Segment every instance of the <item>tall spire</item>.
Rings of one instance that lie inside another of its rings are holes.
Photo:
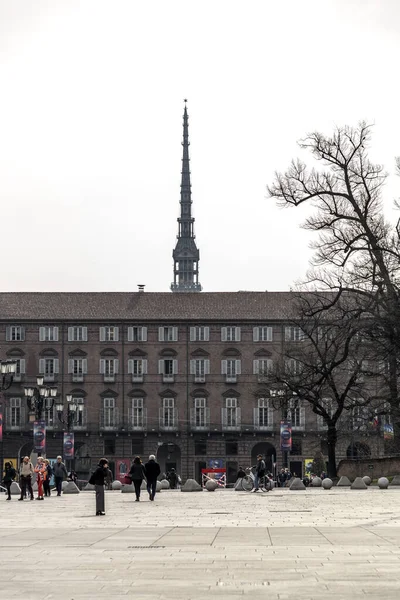
[[[191,214],[191,206],[192,202],[191,195],[190,170],[189,147],[187,100],[185,100],[183,119],[183,151],[181,181],[180,216],[178,219],[178,233],[176,246],[173,252],[174,268],[174,280],[170,287],[173,292],[200,292],[202,288],[198,280],[198,265],[200,256],[195,242],[194,227],[194,219]]]

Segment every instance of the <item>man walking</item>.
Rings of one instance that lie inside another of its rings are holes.
[[[32,486],[32,477],[34,473],[34,469],[33,465],[28,456],[25,456],[21,464],[20,469],[21,495],[18,501],[23,501],[28,489],[30,495],[30,500],[33,500],[34,498]]]
[[[57,496],[61,496],[62,487],[62,483],[65,477],[66,478],[68,474],[65,465],[62,461],[62,457],[57,455],[57,459],[53,466],[53,470],[54,474],[57,493]]]
[[[147,483],[147,490],[149,495],[149,499],[153,502],[155,497],[156,491],[157,479],[161,472],[160,465],[156,461],[154,455],[149,455],[149,461],[145,464],[145,468]]]
[[[259,491],[259,487],[260,479],[261,479],[265,476],[266,470],[266,466],[261,454],[260,453],[257,457],[257,462],[255,476],[253,493]]]

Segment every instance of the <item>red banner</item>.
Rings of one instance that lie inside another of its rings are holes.
[[[63,449],[64,459],[73,459],[74,457],[74,433],[64,432],[63,445]]]
[[[34,441],[34,450],[40,455],[45,454],[46,444],[46,424],[45,420],[34,421],[33,435]]]
[[[281,421],[280,426],[280,436],[281,450],[286,452],[291,451],[292,447],[292,425],[290,421]]]

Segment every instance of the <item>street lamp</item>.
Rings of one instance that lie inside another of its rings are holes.
[[[43,412],[46,410],[53,410],[55,399],[57,395],[57,387],[49,387],[44,385],[44,376],[37,376],[37,387],[28,386],[24,388],[25,398],[26,396],[29,411],[34,414],[36,420],[41,421]],[[48,402],[49,398],[52,402]]]
[[[1,374],[0,383],[0,392],[7,390],[12,385],[14,376],[16,372],[17,366],[16,361],[10,360],[6,360],[4,361],[0,361],[0,376]]]
[[[296,396],[296,392],[291,392],[285,387],[283,388],[278,388],[270,389],[269,391],[272,405],[275,410],[281,410],[281,420],[286,421],[288,416],[289,396]],[[288,467],[288,451],[283,449],[282,456],[283,467],[286,468]]]
[[[79,415],[83,410],[83,406],[76,403],[73,399],[72,395],[69,393],[66,397],[67,403],[67,410],[65,418],[64,415],[64,404],[60,398],[56,404],[56,409],[58,416],[60,422],[67,427],[68,433],[73,426],[79,421]]]

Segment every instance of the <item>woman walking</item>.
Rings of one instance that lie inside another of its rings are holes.
[[[134,485],[136,497],[136,501],[140,500],[141,485],[145,477],[145,469],[141,461],[140,457],[136,456],[133,461],[129,474],[131,478]]]
[[[45,476],[43,482],[44,495],[49,497],[51,496],[50,483],[51,478],[53,473],[52,470],[49,459],[44,459],[45,468],[46,470],[45,472]]]
[[[37,474],[38,494],[36,500],[44,500],[44,492],[43,483],[46,477],[47,473],[46,467],[43,458],[39,456],[37,462],[35,469],[35,473]]]
[[[95,486],[96,498],[96,516],[101,515],[105,515],[105,499],[104,486],[108,471],[108,460],[104,458],[100,459],[97,469],[94,472],[89,480],[89,483]]]

